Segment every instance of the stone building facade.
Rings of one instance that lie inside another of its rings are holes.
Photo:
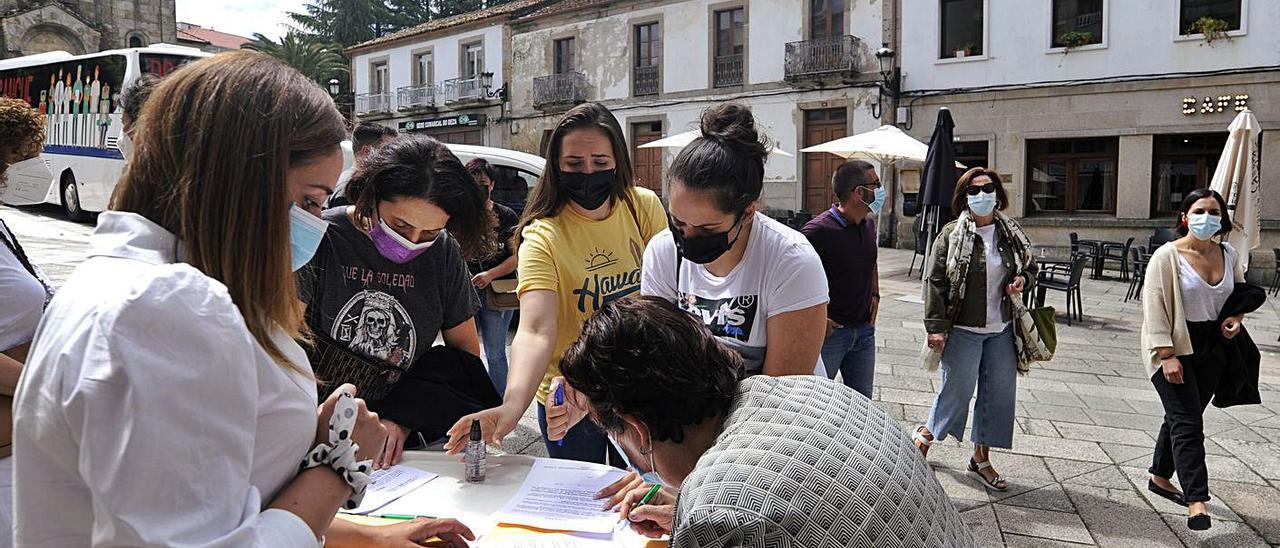
[[[0,0],[0,59],[16,57],[58,50],[79,54],[128,47],[139,47],[156,43],[176,43],[175,0]]]

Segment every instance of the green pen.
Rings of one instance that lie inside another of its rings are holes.
[[[661,488],[661,484],[654,484],[646,493],[642,498],[632,509],[633,510],[650,502],[654,496]],[[629,520],[626,516],[620,519],[616,530],[622,529],[624,524]]]
[[[411,520],[421,518],[434,519],[434,516],[416,515],[390,514],[384,514],[380,515],[371,515],[370,517],[395,520]]]

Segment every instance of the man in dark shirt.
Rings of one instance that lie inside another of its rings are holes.
[[[880,299],[877,259],[877,231],[875,222],[869,215],[878,213],[884,202],[884,192],[873,166],[865,161],[853,160],[842,165],[833,176],[833,190],[838,202],[805,225],[802,230],[820,256],[829,283],[828,332],[821,354],[828,376],[834,380],[837,370],[842,374],[843,383],[870,398],[874,378],[875,358],[874,328]]]

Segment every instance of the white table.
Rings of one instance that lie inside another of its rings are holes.
[[[440,476],[375,512],[379,514],[421,515],[442,518],[456,518],[468,526],[480,537],[495,526],[492,515],[502,508],[523,483],[534,462],[532,457],[521,455],[489,455],[486,460],[486,477],[484,483],[466,483],[461,455],[452,456],[432,451],[405,451],[402,464],[422,469]],[[618,546],[645,547],[648,540],[628,529],[614,536]]]

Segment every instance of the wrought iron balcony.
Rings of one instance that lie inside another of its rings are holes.
[[[633,76],[633,95],[637,96],[654,95],[659,94],[659,67],[656,65],[634,67]]]
[[[386,93],[378,94],[359,94],[355,96],[355,110],[356,114],[374,114],[387,113],[391,112],[391,95]]]
[[[436,93],[434,85],[424,85],[420,86],[407,86],[399,88],[397,94],[398,109],[402,111],[435,107],[435,97]]]
[[[741,53],[734,55],[728,55],[718,56],[714,58],[713,81],[714,87],[720,87],[739,86],[743,84],[743,65],[744,57]]]
[[[487,100],[488,88],[492,80],[492,74],[486,73],[470,77],[445,80],[440,84],[439,95],[439,100],[446,104],[469,102],[479,102]]]
[[[848,35],[787,43],[785,47],[785,80],[792,81],[819,79],[826,77],[839,77],[852,78],[856,72],[856,57],[859,41],[856,37]]]
[[[560,74],[556,74],[534,78],[533,83],[533,107],[540,109],[575,105],[587,101],[587,81],[584,72],[572,71]]]

